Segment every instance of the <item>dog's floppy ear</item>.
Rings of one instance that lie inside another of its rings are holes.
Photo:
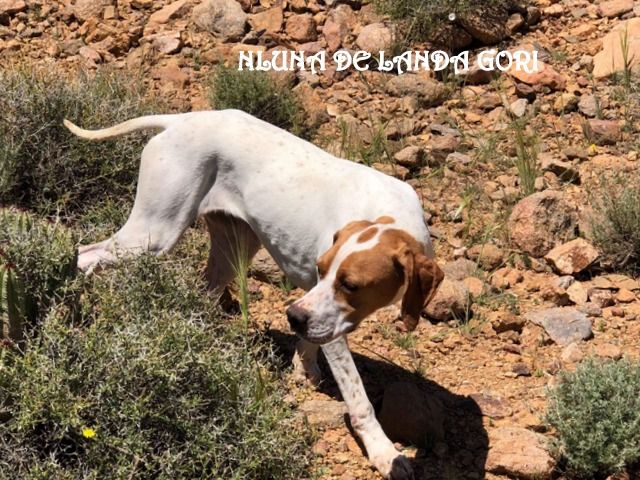
[[[396,257],[396,261],[404,272],[406,289],[402,301],[401,313],[403,322],[408,331],[413,331],[417,327],[420,317],[421,312],[426,305],[431,301],[444,277],[444,274],[435,261],[428,258],[422,253],[415,253],[407,248]]]

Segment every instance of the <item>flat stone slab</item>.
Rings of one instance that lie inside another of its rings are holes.
[[[539,310],[527,313],[526,318],[533,323],[542,327],[554,342],[562,346],[575,342],[591,338],[593,334],[592,329],[592,321],[588,318],[586,314],[570,307],[559,307]]]

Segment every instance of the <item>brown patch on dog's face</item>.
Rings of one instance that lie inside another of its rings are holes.
[[[373,223],[369,221],[356,221],[350,223],[346,226],[334,234],[332,247],[319,258],[317,262],[317,267],[321,278],[324,277],[331,265],[335,257],[342,246],[351,236],[373,225]]]
[[[398,296],[402,288],[406,285],[403,301],[403,311],[406,304],[412,303],[411,312],[402,315],[408,328],[415,328],[421,310],[435,292],[442,279],[442,273],[436,263],[425,256],[423,246],[404,231],[396,229],[383,231],[373,248],[352,253],[339,266],[334,283],[334,288],[337,301],[343,304],[348,312],[348,320],[356,324],[373,312],[392,303]],[[422,274],[422,284],[415,285],[414,273]],[[371,228],[360,235],[366,235]]]
[[[364,243],[371,239],[378,233],[378,229],[374,227],[369,227],[371,228],[368,228],[359,235],[357,241],[359,243]]]
[[[424,254],[425,246],[404,231],[385,224],[378,224],[368,221],[351,222],[334,236],[334,244],[317,262],[319,280],[316,286],[289,307],[288,316],[293,329],[303,338],[314,343],[323,344],[354,330],[365,317],[377,310],[402,298],[402,316],[407,328],[412,329],[417,325],[421,310],[434,293],[443,276],[436,263]]]
[[[395,223],[395,219],[393,217],[389,216],[382,216],[375,220],[375,223],[382,224],[391,224]]]

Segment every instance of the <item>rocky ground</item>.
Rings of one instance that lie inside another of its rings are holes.
[[[571,369],[585,356],[640,358],[640,281],[603,267],[601,254],[588,239],[592,197],[607,194],[599,188],[599,179],[610,173],[637,174],[639,106],[634,88],[606,78],[624,67],[619,32],[629,36],[628,67],[640,62],[640,0],[534,0],[528,6],[499,14],[503,22],[483,22],[483,17],[466,19],[453,26],[456,41],[473,45],[500,42],[500,48],[537,50],[544,67],[536,74],[511,71],[488,78],[475,71],[455,79],[435,79],[432,74],[342,73],[331,69],[316,76],[302,71],[289,79],[303,98],[310,121],[317,127],[316,142],[335,153],[355,156],[382,134],[385,149],[373,166],[408,181],[422,197],[441,266],[446,272],[445,282],[415,333],[405,334],[396,327],[397,307],[392,307],[367,320],[350,338],[358,366],[385,428],[401,445],[418,444],[427,448],[405,450],[414,460],[418,479],[550,478],[555,465],[546,448],[550,433],[544,423],[546,391],[562,370]],[[70,68],[80,65],[94,69],[101,64],[137,71],[177,110],[210,108],[203,90],[213,66],[224,61],[235,63],[240,49],[299,48],[311,53],[320,49],[356,48],[374,51],[388,47],[394,28],[365,1],[245,0],[76,0],[0,0],[0,58],[4,63],[21,60]],[[329,377],[318,390],[293,385],[291,399],[319,430],[315,450],[321,479],[378,479],[346,425],[337,387]],[[290,289],[261,252],[251,282],[251,316],[289,355],[292,341],[284,315],[285,306],[302,292]],[[516,166],[518,134],[535,144],[539,173],[534,180],[534,194],[525,198]],[[528,125],[520,130],[512,122],[519,118]]]

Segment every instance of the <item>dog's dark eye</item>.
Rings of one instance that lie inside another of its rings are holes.
[[[359,287],[345,278],[343,278],[340,282],[340,284],[341,288],[349,293],[352,293],[358,290]]]

